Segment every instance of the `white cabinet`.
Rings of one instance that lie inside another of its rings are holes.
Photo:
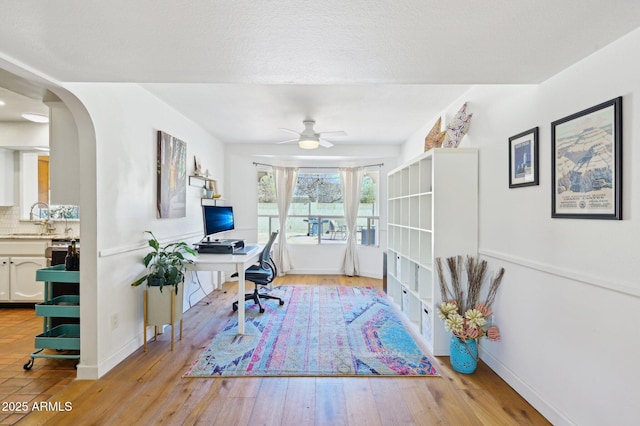
[[[0,257],[0,302],[5,302],[10,300],[10,258],[6,257]]]
[[[19,241],[2,239],[0,243],[0,302],[40,302],[44,300],[44,292],[42,284],[36,280],[36,271],[47,266],[47,259],[44,255],[46,248],[51,245],[51,240],[33,240]]]
[[[438,148],[429,151],[388,174],[388,270],[387,288],[388,294],[418,331],[422,334],[433,355],[449,355],[450,333],[446,332],[436,310],[437,306],[441,301],[437,273],[434,267],[435,259],[459,255],[476,255],[478,242],[478,169],[477,150],[470,148]]]
[[[0,148],[0,206],[15,206],[14,176],[15,170],[14,151],[8,149]]]
[[[47,266],[47,259],[44,257],[0,257],[0,301],[5,302],[40,302],[44,300],[43,284],[35,280],[37,270]]]
[[[18,302],[42,302],[44,299],[44,290],[41,282],[36,281],[36,270],[47,267],[47,259],[44,257],[14,257],[10,259],[11,263],[10,267],[11,297],[11,301]]]

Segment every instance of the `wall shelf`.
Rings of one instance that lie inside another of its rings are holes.
[[[226,205],[226,201],[224,199],[220,198],[203,198],[205,197],[201,198],[201,205],[206,206],[204,205],[213,206],[222,206]]]
[[[214,188],[216,184],[216,180],[208,177],[197,175],[191,175],[188,177],[189,181],[189,185],[191,186],[195,186],[199,187],[206,188],[208,182],[213,182]]]

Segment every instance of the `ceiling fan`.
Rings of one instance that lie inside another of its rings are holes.
[[[304,120],[303,122],[305,129],[301,132],[283,128],[278,129],[297,134],[297,138],[292,139],[280,142],[277,144],[281,144],[294,142],[298,142],[299,147],[305,149],[316,149],[319,145],[326,148],[333,147],[333,143],[325,139],[326,135],[335,136],[347,136],[347,133],[343,131],[317,132],[314,130],[315,120]]]

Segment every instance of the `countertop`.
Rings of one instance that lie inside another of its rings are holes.
[[[0,234],[0,239],[17,240],[61,240],[70,241],[74,239],[78,241],[81,240],[79,236],[70,235],[66,234],[43,234],[21,233],[16,233],[12,234]]]

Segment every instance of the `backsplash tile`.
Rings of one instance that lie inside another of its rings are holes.
[[[7,235],[17,233],[33,233],[42,232],[39,224],[30,221],[20,220],[20,211],[19,207],[4,207],[0,206],[0,235]],[[68,221],[66,226],[72,229],[68,235],[73,236],[78,236],[80,233],[80,221]],[[63,234],[65,229],[65,220],[54,220],[53,222],[56,228],[55,234]]]

